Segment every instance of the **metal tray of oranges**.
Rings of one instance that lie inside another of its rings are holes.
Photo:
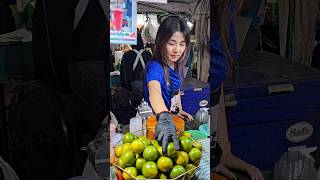
[[[196,170],[198,169],[202,154],[202,144],[198,141],[193,141],[190,133],[184,132],[179,136],[180,151],[175,150],[173,142],[168,142],[167,153],[162,156],[162,147],[158,145],[157,141],[153,139],[149,139],[145,136],[138,137],[133,131],[133,133],[127,132],[117,144],[113,145],[115,162],[113,165],[117,168],[116,173],[119,180],[123,179],[126,180],[151,179],[156,180],[156,179],[187,180],[191,179],[195,174]],[[146,131],[140,130],[144,132]]]

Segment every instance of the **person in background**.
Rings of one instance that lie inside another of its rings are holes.
[[[241,50],[241,52],[245,52],[249,53],[257,50],[261,45],[261,39],[260,41],[261,35],[261,26],[263,25],[264,21],[265,12],[266,0],[243,0],[243,2],[241,8],[240,15],[241,17],[245,17],[248,21],[250,21],[249,25],[248,30],[244,35],[245,37]]]
[[[168,142],[172,138],[176,150],[179,150],[179,143],[176,132],[176,127],[173,121],[172,113],[176,113],[180,115],[188,117],[188,119],[192,120],[192,116],[183,110],[181,103],[181,98],[180,89],[184,76],[184,68],[189,54],[190,32],[188,25],[181,17],[175,16],[168,16],[161,24],[157,32],[155,43],[155,50],[152,58],[147,65],[144,87],[144,98],[151,106],[156,116],[157,122],[155,132],[155,137],[162,146],[162,152],[166,153]]]
[[[15,19],[10,8],[10,5],[16,4],[15,0],[4,0],[0,1],[0,34],[3,34],[11,32],[15,30],[16,30]]]
[[[110,60],[108,60],[109,62],[110,67],[109,72],[111,72],[115,71],[114,62],[115,64],[115,58],[113,54],[112,53],[111,49],[110,47],[108,52],[109,54]]]
[[[234,18],[240,3],[236,0],[214,0],[211,4],[211,35],[210,48],[210,72],[211,98],[210,117],[211,115],[210,131],[213,141],[211,141],[211,163],[212,173],[211,180],[215,177],[215,172],[219,172],[231,179],[236,179],[236,177],[229,169],[234,169],[246,172],[250,176],[252,180],[263,180],[264,178],[260,171],[257,168],[250,164],[233,155],[231,151],[231,145],[229,141],[227,129],[225,106],[224,105],[223,84],[227,71],[231,71],[234,78],[234,66],[233,61],[237,58],[235,29],[234,22]]]
[[[147,42],[149,43],[146,43],[145,49],[152,54],[153,54],[154,50],[154,44]]]
[[[129,90],[132,90],[132,82],[135,81],[141,81],[141,85],[142,84],[144,77],[145,69],[145,65],[152,57],[151,53],[150,53],[144,49],[144,46],[141,35],[140,33],[137,33],[137,45],[131,45],[132,49],[124,53],[122,59],[120,69],[120,74],[121,86]],[[141,93],[142,91],[142,86],[141,88]]]

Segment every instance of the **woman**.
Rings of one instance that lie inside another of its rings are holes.
[[[252,179],[259,180],[263,180],[264,178],[260,171],[255,167],[247,163],[235,156],[231,153],[231,146],[229,142],[228,137],[226,118],[223,94],[223,82],[229,66],[230,68],[234,79],[233,60],[237,57],[236,46],[236,41],[233,18],[240,4],[235,0],[214,0],[211,4],[211,40],[210,44],[211,48],[210,68],[211,102],[210,114],[213,121],[210,128],[213,133],[212,135],[215,141],[211,144],[212,150],[211,168],[215,171],[219,171],[231,179],[236,179],[236,176],[226,168],[234,169],[246,172]]]
[[[171,113],[171,112],[175,112],[183,116],[187,116],[191,121],[192,116],[182,110],[181,101],[180,89],[182,81],[183,81],[184,69],[185,64],[188,57],[190,38],[190,31],[186,22],[181,18],[177,16],[168,16],[161,24],[157,32],[155,43],[155,49],[153,57],[147,65],[144,88],[144,95],[145,99],[151,106],[156,115],[157,121],[155,136],[160,144],[162,144],[162,151],[166,153],[169,137],[173,140],[176,149],[179,150],[179,143],[177,139],[176,130]]]
[[[248,53],[253,52],[257,50],[261,44],[260,40],[261,32],[261,25],[262,27],[264,21],[265,11],[266,1],[264,0],[243,0],[242,7],[240,13],[240,18],[247,22],[246,27],[246,31],[239,35],[245,37],[241,37],[243,41],[242,47],[237,47],[242,50],[241,51],[241,52]]]

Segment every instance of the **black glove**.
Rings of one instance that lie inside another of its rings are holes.
[[[179,144],[176,133],[176,128],[174,122],[173,124],[173,119],[170,113],[168,112],[162,112],[157,114],[157,122],[155,130],[155,137],[159,143],[161,146],[162,144],[162,153],[165,154],[166,154],[168,142],[170,137],[172,139],[176,150],[178,150],[180,149]]]

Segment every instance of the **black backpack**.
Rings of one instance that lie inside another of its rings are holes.
[[[74,132],[66,117],[60,96],[51,88],[37,81],[22,83],[17,87],[15,95],[12,100],[8,113],[8,145],[10,161],[17,174],[25,179],[66,179],[71,176],[72,176],[75,170],[74,160],[76,149]]]
[[[121,86],[131,91],[132,89],[132,83],[136,81],[140,81],[143,82],[145,74],[145,70],[148,60],[152,58],[152,55],[147,51],[143,49],[139,50],[133,49],[133,50],[126,52],[123,56],[120,68],[120,74]],[[142,90],[140,87],[140,91]],[[139,58],[142,57],[142,59]]]

